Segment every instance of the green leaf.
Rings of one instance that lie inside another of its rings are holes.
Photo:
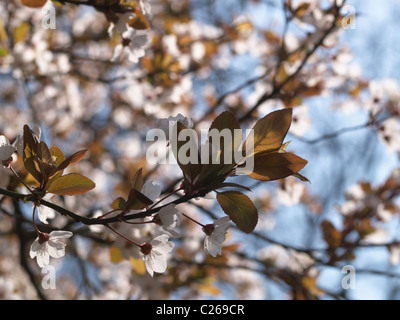
[[[124,198],[120,197],[119,197],[113,201],[111,207],[115,210],[124,210],[126,206],[126,202]]]
[[[257,225],[258,219],[258,213],[257,209],[252,202],[249,197],[238,191],[225,191],[227,192],[217,193],[217,200],[223,210],[230,218],[236,225],[239,229],[246,233],[251,233]]]
[[[243,146],[243,153],[248,157],[252,156],[253,154],[270,152],[279,150],[288,131],[291,124],[292,116],[292,108],[287,108],[279,110],[270,113],[263,118],[257,121],[253,128],[252,134],[247,138]]]
[[[49,186],[47,192],[60,195],[73,195],[77,194],[84,193],[91,190],[95,187],[95,183],[88,178],[80,174],[75,173],[71,173],[60,177],[52,181],[52,182]]]
[[[256,154],[254,157],[254,166],[253,171],[249,175],[252,179],[267,181],[281,179],[294,174],[301,170],[308,162],[294,154],[290,153],[282,153],[274,152],[276,153]]]
[[[62,176],[63,172],[63,170],[61,170],[58,168],[61,163],[65,160],[65,157],[63,153],[58,147],[52,146],[50,149],[51,157],[52,155],[52,160],[54,164],[54,168],[52,173],[48,182],[48,184],[50,184],[56,179]]]
[[[65,156],[63,152],[58,147],[54,146],[53,145],[50,149],[50,152],[52,156],[56,167],[59,167],[61,163],[65,160]]]

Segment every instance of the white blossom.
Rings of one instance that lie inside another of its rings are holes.
[[[143,244],[140,251],[142,254],[142,258],[145,263],[146,269],[151,276],[153,276],[154,272],[161,273],[165,272],[167,265],[167,254],[171,252],[174,247],[174,243],[169,241],[169,235],[163,234],[158,236],[152,240],[148,243]]]
[[[308,112],[310,108],[306,105],[302,105],[294,108],[294,112],[290,129],[290,132],[297,136],[303,136],[311,126],[312,122]]]
[[[295,178],[291,179],[288,178],[288,179],[284,181],[283,185],[281,185],[281,187],[277,189],[277,198],[280,203],[284,205],[289,206],[295,205],[299,203],[304,193],[306,188],[305,185],[297,181]]]
[[[179,235],[175,230],[179,225],[182,219],[182,215],[180,211],[172,204],[166,206],[161,209],[160,210],[157,215],[164,230],[170,232],[173,236],[177,236]]]
[[[134,13],[130,12],[126,12],[120,16],[116,24],[112,23],[111,23],[108,29],[108,33],[110,37],[111,38],[112,38],[114,30],[116,30],[120,33],[122,34],[128,30],[130,28],[128,24],[129,19],[134,18],[136,15]]]
[[[145,30],[136,30],[132,28],[128,28],[125,32],[122,33],[122,42],[115,47],[113,55],[111,59],[114,62],[121,58],[124,53],[128,53],[128,59],[133,63],[137,63],[141,57],[145,56],[145,49],[149,41],[148,35]]]
[[[143,14],[146,15],[151,15],[151,5],[149,1],[150,0],[139,0],[140,9]]]
[[[49,224],[48,223],[47,219],[51,219],[55,218],[56,215],[55,210],[54,210],[51,208],[41,204],[40,204],[36,206],[38,210],[38,217],[41,222],[45,224]],[[46,200],[48,200],[54,196],[51,194],[47,194],[41,199]],[[34,206],[34,204],[31,205]]]
[[[160,196],[161,192],[161,186],[157,184],[150,180],[145,183],[144,184],[141,190],[141,194],[142,193],[148,198],[154,202]]]
[[[390,153],[393,153],[400,152],[400,128],[398,120],[394,118],[390,118],[385,121],[384,122],[382,126],[378,132],[378,136],[380,139],[385,145]]]
[[[221,244],[225,241],[227,230],[229,227],[229,223],[230,219],[227,215],[223,217],[218,219],[213,222],[213,224],[209,224],[203,227],[203,231],[207,234],[204,243],[204,248],[206,252],[210,253],[211,256],[216,257],[217,254],[221,254]]]
[[[71,237],[74,233],[67,231],[53,231],[49,234],[45,233],[40,233],[36,240],[32,244],[30,250],[30,256],[32,259],[36,257],[38,265],[42,268],[49,264],[49,257],[58,258],[62,258],[65,254],[65,248],[66,244],[59,240]]]
[[[1,135],[0,136],[0,162],[4,163],[3,164],[3,166],[7,167],[9,165],[4,165],[9,162],[12,157],[13,154],[16,150],[15,146],[11,145],[9,141],[5,136]]]
[[[399,264],[400,258],[400,245],[398,244],[394,244],[396,245],[390,245],[389,248],[390,257],[389,260],[391,265],[395,265]]]

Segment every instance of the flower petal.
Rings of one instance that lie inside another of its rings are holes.
[[[221,254],[221,243],[212,237],[211,236],[207,236],[205,239],[204,244],[204,248],[211,256],[215,257],[218,255],[216,254]]]
[[[38,208],[38,217],[41,222],[45,224],[49,224],[48,223],[47,219],[53,219],[56,215],[54,210],[48,207],[43,205],[39,205]]]
[[[49,234],[50,238],[50,240],[56,240],[60,239],[69,238],[73,235],[73,233],[69,231],[64,231],[61,230],[57,231],[53,231]]]
[[[40,249],[37,252],[37,262],[39,266],[39,267],[43,268],[43,267],[48,265],[49,263],[49,255],[47,251],[46,250],[46,245],[41,245]]]
[[[49,255],[54,258],[60,258],[64,256],[65,254],[65,247],[66,245],[64,243],[56,241],[48,240],[48,244],[47,249]]]
[[[165,272],[167,265],[166,259],[164,255],[156,251],[152,250],[152,252],[150,252],[150,259],[152,262],[152,269],[154,272],[161,273]]]
[[[161,193],[161,186],[157,184],[156,184],[152,181],[147,181],[143,186],[141,192],[147,197],[154,202],[160,195]]]
[[[36,257],[38,250],[39,250],[41,245],[39,243],[39,238],[36,238],[34,242],[32,244],[30,248],[30,253],[29,253],[31,258],[34,259],[32,258]]]

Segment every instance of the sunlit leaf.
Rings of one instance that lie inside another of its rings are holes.
[[[230,218],[236,225],[239,229],[247,233],[252,232],[256,226],[258,221],[258,213],[257,209],[254,205],[250,198],[240,192],[236,191],[227,191],[225,192],[217,193],[217,200],[223,210]]]
[[[40,159],[44,162],[49,163],[53,162],[52,156],[49,149],[46,144],[42,141],[40,141],[38,151],[38,155]]]
[[[61,149],[55,146],[53,146],[50,148],[50,152],[54,160],[56,168],[57,166],[58,168],[60,164],[65,160],[65,156]]]
[[[290,153],[276,153],[257,154],[254,158],[254,166],[253,171],[249,175],[252,179],[267,181],[281,179],[287,177],[296,173],[299,171],[308,163],[307,160],[301,158],[294,154]]]
[[[126,206],[126,200],[121,197],[119,197],[113,201],[111,207],[115,210],[124,210]]]
[[[71,164],[75,163],[79,161],[86,155],[87,151],[87,149],[83,149],[85,150],[81,150],[68,157],[58,166],[58,170],[62,170],[66,168]]]
[[[252,134],[245,141],[243,148],[243,152],[249,157],[254,154],[260,153],[264,153],[279,150],[288,131],[291,124],[292,114],[292,108],[287,108],[279,110],[270,113],[263,118],[257,121],[253,128]]]
[[[47,192],[60,195],[73,195],[87,192],[91,190],[95,187],[95,183],[88,178],[80,174],[75,173],[71,173],[60,177],[54,180],[49,186]]]

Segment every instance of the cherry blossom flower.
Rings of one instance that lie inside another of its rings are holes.
[[[41,204],[37,205],[36,206],[38,210],[38,217],[41,222],[45,224],[49,224],[48,223],[47,219],[51,219],[55,218],[56,214],[54,209],[53,211],[53,209]],[[54,196],[51,194],[47,194],[41,199],[46,200],[48,200]],[[34,206],[34,204],[31,205]]]
[[[140,251],[143,255],[142,258],[145,263],[146,269],[151,276],[153,276],[154,272],[161,273],[165,272],[167,265],[167,254],[171,252],[174,247],[174,243],[169,241],[169,236],[165,234],[161,234],[149,242],[151,243],[145,243],[141,245]]]
[[[265,262],[278,268],[290,270],[296,272],[301,273],[310,268],[315,262],[315,260],[307,254],[303,252],[299,252],[292,249],[288,249],[276,244],[273,244],[269,246],[258,251],[257,255],[260,260]]]
[[[390,153],[393,153],[400,152],[400,129],[398,120],[394,118],[390,118],[386,120],[378,131],[378,136],[380,139],[385,145]]]
[[[204,249],[214,257],[218,254],[221,254],[221,245],[225,240],[227,231],[229,224],[230,219],[227,215],[223,217],[218,219],[213,222],[213,224],[209,224],[205,225],[202,229],[206,233],[206,237],[204,243]]]
[[[145,183],[144,184],[141,190],[141,194],[142,193],[148,198],[154,202],[160,195],[161,193],[161,186],[157,184],[150,180]]]
[[[174,236],[179,236],[179,233],[174,230],[178,227],[182,219],[182,215],[180,211],[172,204],[166,206],[161,209],[160,210],[156,216],[153,221],[154,221],[162,226],[165,231],[169,232]]]
[[[400,245],[398,244],[393,245],[389,246],[390,259],[389,260],[391,265],[398,265],[400,261]]]
[[[149,1],[150,0],[140,0],[139,3],[140,8],[141,12],[145,15],[151,15],[151,5]]]
[[[108,33],[111,39],[112,37],[114,29],[115,30],[122,34],[128,30],[130,28],[127,22],[128,22],[128,20],[135,17],[135,14],[131,12],[126,12],[119,17],[117,23],[111,23],[108,29]]]
[[[290,132],[294,134],[296,136],[303,136],[311,126],[311,119],[308,113],[309,109],[307,105],[302,105],[295,108],[294,107],[294,112],[290,129]]]
[[[121,58],[124,53],[128,53],[128,58],[131,62],[136,63],[140,60],[139,59],[145,55],[145,48],[149,41],[148,35],[146,31],[142,30],[136,30],[132,28],[128,28],[125,32],[122,33],[122,42],[115,47],[113,55],[110,61],[114,62]]]
[[[16,150],[15,146],[11,145],[9,141],[5,136],[1,135],[0,136],[0,161],[4,167],[8,167],[10,163],[12,160],[12,156],[13,154]]]
[[[305,191],[306,187],[295,179],[296,178],[290,177],[293,179],[288,179],[284,181],[282,185],[277,190],[277,198],[280,203],[289,206],[295,205],[299,203]]]
[[[32,244],[30,250],[30,256],[32,259],[36,257],[38,265],[42,268],[49,264],[49,257],[58,258],[62,258],[65,254],[65,248],[66,244],[60,241],[62,239],[71,237],[74,233],[67,231],[53,231],[49,234],[45,233],[40,233],[36,240]]]

